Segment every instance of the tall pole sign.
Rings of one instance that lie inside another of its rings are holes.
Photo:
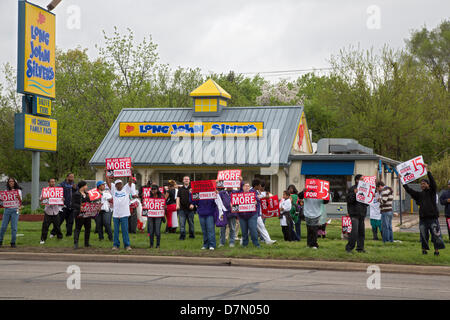
[[[52,102],[56,97],[55,82],[55,15],[47,10],[24,0],[18,0],[18,7],[19,14],[18,21],[18,55],[17,78],[17,92],[22,94],[22,113],[15,114],[15,149],[32,151],[32,210],[36,210],[39,206],[39,174],[40,152],[57,152],[57,121],[51,118]]]

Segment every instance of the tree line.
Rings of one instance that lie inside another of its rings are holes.
[[[63,178],[69,171],[82,178],[94,178],[94,172],[89,166],[89,161],[118,115],[122,108],[191,107],[192,103],[189,93],[210,77],[232,95],[230,106],[261,106],[304,105],[308,123],[315,142],[322,138],[354,138],[364,145],[373,148],[376,153],[402,161],[421,154],[431,166],[440,186],[445,186],[450,175],[450,20],[444,20],[434,29],[423,28],[412,32],[402,49],[394,50],[386,46],[378,52],[350,46],[329,57],[330,71],[321,75],[311,72],[289,81],[284,79],[271,83],[259,75],[251,77],[233,72],[204,76],[200,69],[178,67],[174,69],[159,62],[157,47],[150,36],[137,44],[132,29],[122,34],[116,28],[111,35],[104,33],[104,44],[96,46],[98,57],[90,60],[86,49],[56,50],[56,98],[51,116],[58,120],[58,151],[54,153],[41,153],[41,179],[52,177]],[[1,174],[14,176],[20,181],[31,180],[31,152],[14,150],[14,113],[21,112],[21,100],[16,91],[15,71],[8,63],[2,69],[5,84],[0,84],[0,162]]]

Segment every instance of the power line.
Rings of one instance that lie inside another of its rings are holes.
[[[333,68],[329,67],[321,67],[323,68],[319,68],[299,69],[284,70],[272,71],[265,71],[245,72],[240,73],[242,74],[277,74],[296,73],[306,72],[315,71],[326,70],[330,70]]]

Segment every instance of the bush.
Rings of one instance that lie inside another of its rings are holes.
[[[24,197],[23,197],[22,201],[22,205],[26,206],[27,205],[31,205],[31,193],[29,193]]]

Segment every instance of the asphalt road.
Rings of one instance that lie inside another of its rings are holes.
[[[203,300],[237,299],[241,300],[250,299],[264,300],[283,299],[421,299],[450,299],[450,276],[437,276],[381,273],[381,289],[368,289],[366,283],[370,274],[363,272],[354,272],[256,268],[225,266],[200,266],[157,264],[95,263],[77,262],[72,264],[79,266],[81,276],[80,289],[67,289],[67,280],[71,275],[67,273],[67,269],[72,263],[65,262],[0,260],[0,299],[145,299],[182,300],[186,299]]]

